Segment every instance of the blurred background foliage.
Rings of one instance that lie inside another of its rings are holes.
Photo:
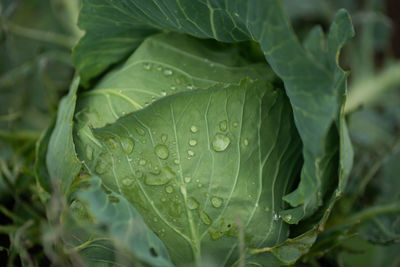
[[[340,57],[341,67],[351,71],[348,84],[349,91],[346,110],[349,127],[355,151],[355,163],[345,195],[335,208],[326,230],[321,234],[312,250],[296,265],[304,266],[400,266],[400,133],[400,1],[393,0],[282,0],[294,28],[301,40],[306,36],[312,27],[319,23],[326,31],[336,11],[340,8],[345,8],[351,13],[357,36],[344,48]],[[54,195],[46,195],[36,183],[35,174],[35,147],[43,132],[51,123],[55,116],[59,100],[66,92],[74,74],[70,56],[72,48],[82,34],[76,25],[81,0],[0,0],[0,266],[15,266],[80,265],[76,252],[64,249],[61,237],[67,230],[66,226],[60,224],[59,219],[63,206],[63,200]]]

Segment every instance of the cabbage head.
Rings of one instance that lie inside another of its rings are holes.
[[[307,57],[289,58],[284,54],[275,55],[273,46],[267,53],[268,42],[259,37],[259,45],[253,41],[230,44],[193,37],[184,33],[170,32],[155,33],[149,28],[136,50],[117,64],[108,63],[108,72],[95,80],[89,79],[105,67],[101,64],[88,66],[94,61],[89,50],[84,61],[87,35],[76,48],[75,57],[82,79],[75,79],[68,94],[60,104],[57,120],[44,138],[46,169],[41,181],[42,186],[50,191],[50,179],[58,180],[71,208],[81,220],[93,223],[113,240],[104,251],[95,246],[90,246],[82,253],[91,265],[100,266],[98,262],[115,262],[119,257],[113,249],[123,247],[139,262],[156,266],[180,266],[193,263],[199,266],[225,266],[238,265],[276,266],[293,263],[309,249],[322,229],[334,202],[341,194],[350,165],[351,152],[342,111],[346,74],[335,64],[338,50],[345,40],[336,39],[335,33],[351,30],[334,28],[341,23],[350,28],[347,14],[343,11],[338,14],[329,40],[332,50],[323,51],[314,44],[322,38],[320,30],[313,31],[305,44]],[[327,59],[320,64],[312,65],[318,57]],[[87,4],[82,12],[90,12],[94,8]],[[329,88],[333,93],[320,93],[321,88]],[[246,39],[235,31],[231,36]],[[193,30],[191,35],[205,37]],[[321,66],[321,73],[315,73],[316,68]],[[214,39],[225,41],[223,35]],[[276,36],[267,31],[266,36]],[[270,66],[263,60],[265,55]]]

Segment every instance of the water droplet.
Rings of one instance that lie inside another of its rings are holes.
[[[191,150],[188,150],[187,152],[189,157],[193,157],[195,154],[195,152]]]
[[[168,158],[169,154],[168,148],[164,145],[160,144],[156,146],[154,150],[155,154],[161,159],[165,159],[164,160]]]
[[[290,222],[292,219],[293,218],[292,215],[288,214],[287,214],[283,216],[283,220],[287,222]]]
[[[196,179],[196,182],[199,183],[201,181],[198,179]]]
[[[171,180],[165,177],[161,176],[160,176],[157,174],[153,175],[147,175],[145,179],[145,183],[148,185],[154,185],[158,186],[159,185],[163,185],[169,182]]]
[[[194,139],[190,139],[189,141],[189,145],[192,146],[192,147],[197,145],[197,141]]]
[[[162,134],[161,136],[161,140],[164,144],[167,140],[168,138],[168,135],[166,134]]]
[[[163,72],[164,75],[167,76],[171,76],[173,73],[173,71],[169,69],[165,69]]]
[[[229,146],[230,142],[230,138],[225,135],[219,133],[214,136],[212,144],[214,150],[218,152],[224,151]]]
[[[143,166],[146,165],[147,161],[144,159],[140,159],[139,161],[139,165]]]
[[[166,202],[166,198],[161,198],[162,203],[163,202]]]
[[[194,125],[193,124],[190,128],[190,130],[193,134],[194,133],[198,132],[198,127]]]
[[[187,81],[186,77],[185,77],[181,75],[175,77],[175,81],[178,85],[181,84],[186,84],[187,82]]]
[[[159,71],[162,71],[162,67],[160,66],[159,65],[156,69]]]
[[[187,199],[187,205],[190,210],[194,210],[198,208],[199,206],[199,202],[195,199],[191,197]]]
[[[143,68],[146,70],[150,70],[151,68],[151,64],[147,63],[144,63]]]
[[[121,141],[122,146],[125,153],[127,154],[131,154],[133,150],[134,146],[135,145],[133,140],[129,138],[122,138]]]
[[[247,138],[243,140],[243,144],[246,148],[247,147],[249,143]]]
[[[274,213],[273,216],[273,220],[275,221],[279,220],[280,216],[278,214]]]
[[[216,208],[217,208],[221,207],[223,203],[223,199],[219,197],[212,197],[211,201],[213,206]]]
[[[191,177],[185,177],[184,179],[186,183],[190,183],[191,179]]]
[[[173,91],[177,90],[176,89],[176,87],[174,86],[170,86],[170,89]]]
[[[203,186],[200,182],[197,186],[199,187],[197,188],[201,188]]]
[[[219,129],[224,132],[227,130],[227,121],[225,120],[221,121],[219,123]]]
[[[209,225],[212,223],[212,222],[207,213],[203,211],[200,211],[199,214],[200,218],[203,222],[204,224]]]
[[[132,162],[133,160],[133,158],[128,158],[128,162]]]
[[[238,127],[238,122],[233,122],[233,126],[234,128]]]
[[[131,184],[135,181],[134,180],[129,178],[126,178],[122,180],[122,184],[126,186],[128,186],[133,185]]]
[[[161,90],[161,95],[164,96],[168,95],[167,94],[167,92],[163,90],[162,92]]]
[[[170,186],[166,186],[165,191],[170,194],[171,193],[173,192],[173,187],[169,185]]]
[[[189,90],[193,90],[195,87],[192,85],[188,85],[185,87]]]
[[[89,159],[87,160],[92,160],[93,158],[93,148],[91,146],[87,145],[86,148],[86,157]]]
[[[145,130],[141,129],[143,128],[138,127],[137,126],[136,131],[139,135],[144,136],[145,134]]]
[[[210,63],[209,65],[212,69],[214,67],[214,63]]]
[[[158,222],[158,220],[155,216],[153,219],[154,222]]]
[[[180,163],[179,159],[175,159],[174,162],[174,163],[178,165]]]

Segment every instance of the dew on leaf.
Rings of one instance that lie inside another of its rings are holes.
[[[230,143],[230,138],[227,136],[219,133],[215,135],[212,142],[213,149],[218,152],[220,152],[225,151],[227,147],[228,147]]]
[[[164,144],[167,140],[168,138],[168,135],[166,134],[162,134],[161,136],[161,140]]]
[[[273,220],[275,221],[279,220],[280,216],[278,214],[274,213],[273,216]]]
[[[246,148],[247,147],[249,143],[247,138],[243,140],[243,144]]]
[[[125,153],[126,154],[128,155],[132,153],[133,149],[135,144],[133,140],[129,138],[122,138],[121,141],[122,147]]]
[[[191,177],[185,177],[184,180],[186,183],[190,183],[191,179]]]
[[[199,206],[199,202],[194,198],[191,197],[187,199],[187,205],[190,210],[194,210],[198,208]]]
[[[233,126],[234,128],[238,127],[238,122],[233,122]]]
[[[122,180],[122,184],[126,186],[129,186],[133,184],[134,180],[129,178],[126,178]]]
[[[227,121],[225,120],[221,121],[219,123],[219,129],[224,132],[227,130]]]
[[[150,70],[151,68],[151,64],[147,63],[144,63],[143,65],[143,69],[146,70]]]
[[[147,185],[151,185],[156,186],[163,185],[169,182],[172,179],[169,177],[167,177],[163,175],[160,175],[160,173],[151,173],[145,177],[145,182]]]
[[[176,89],[176,87],[174,86],[170,86],[170,89],[173,91],[177,90]]]
[[[178,165],[180,163],[178,159],[176,159],[175,158],[174,163]]]
[[[195,152],[191,150],[188,150],[187,152],[189,157],[193,157],[195,154]]]
[[[219,197],[212,197],[211,201],[213,206],[216,208],[217,208],[221,207],[223,203],[223,199]]]
[[[206,212],[202,211],[200,211],[199,214],[200,218],[204,224],[209,225],[212,223],[212,222],[210,218]]]
[[[173,187],[169,185],[170,186],[166,186],[165,189],[165,191],[170,194],[171,193],[173,192]]]
[[[154,151],[157,156],[161,159],[165,159],[164,160],[168,158],[169,154],[168,148],[164,145],[162,144],[158,144],[160,145],[156,145]]]
[[[190,128],[190,130],[193,134],[194,133],[198,132],[198,127],[194,125],[193,124]]]
[[[139,161],[139,165],[143,166],[146,165],[147,161],[144,159],[140,159]]]
[[[292,219],[292,215],[288,214],[286,215],[284,215],[282,219],[287,222],[290,222]]]
[[[173,71],[169,69],[165,69],[163,72],[164,75],[167,76],[171,76],[173,73]]]
[[[178,85],[182,84],[186,84],[187,83],[187,79],[183,76],[181,75],[179,75],[175,77],[175,81]]]
[[[194,139],[190,139],[189,141],[189,145],[192,146],[192,147],[197,145],[197,141]]]

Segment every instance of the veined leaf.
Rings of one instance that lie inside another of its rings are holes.
[[[60,181],[63,192],[67,191],[72,181],[79,172],[81,168],[81,163],[76,154],[75,150],[75,146],[72,134],[73,128],[73,121],[75,109],[75,105],[77,97],[76,94],[79,84],[80,79],[77,76],[72,83],[68,95],[64,97],[60,104],[56,122],[52,133],[50,137],[46,157],[46,163],[50,178]]]
[[[121,248],[133,254],[140,262],[150,264],[153,266],[173,266],[169,258],[168,253],[164,245],[152,231],[147,226],[143,221],[140,215],[130,203],[121,195],[114,193],[106,194],[102,188],[102,181],[96,176],[90,180],[91,187],[87,190],[80,191],[77,196],[78,199],[86,204],[88,214],[96,223],[105,226],[106,232],[100,243],[110,238],[111,243],[116,245],[115,248]],[[84,252],[87,260],[96,265],[103,261],[109,257],[110,263],[120,265],[118,262],[118,255],[106,255],[111,253],[99,245],[96,252],[96,241],[92,246],[88,245],[85,249],[88,252]],[[123,263],[122,261],[121,265],[129,267],[131,263]]]
[[[292,106],[296,125],[303,143],[303,153],[304,163],[300,183],[297,189],[284,198],[294,208],[287,211],[291,216],[290,223],[298,223],[301,219],[311,216],[323,203],[324,184],[333,178],[325,173],[323,163],[333,151],[326,151],[326,140],[328,132],[335,120],[339,120],[340,109],[346,86],[346,75],[337,65],[339,49],[354,33],[348,14],[342,10],[336,15],[325,44],[321,34],[311,36],[306,45],[307,50],[301,46],[292,30],[279,0],[235,1],[211,0],[207,1],[194,0],[144,1],[115,1],[85,0],[81,19],[106,12],[111,15],[111,20],[95,19],[85,25],[88,40],[99,34],[98,25],[110,29],[114,29],[113,24],[117,21],[123,25],[139,22],[154,29],[165,29],[182,32],[202,38],[211,38],[225,42],[235,42],[243,40],[255,40],[260,44],[266,59],[274,71],[283,81]],[[83,75],[91,77],[105,69],[112,63],[122,59],[126,54],[116,56],[107,61],[94,60],[98,65],[94,68],[84,69],[79,67],[83,60],[74,60]],[[82,46],[87,44],[85,38],[75,51],[75,57],[82,57],[89,51]],[[113,40],[115,36],[112,30],[100,31],[105,36],[104,40]],[[135,31],[135,27],[125,26],[133,31],[132,36],[141,35],[143,31]],[[123,51],[134,50],[137,45],[126,44]],[[95,46],[106,51],[108,47],[91,42]],[[101,8],[95,7],[101,3]]]
[[[92,159],[86,160],[90,170],[99,174],[105,184],[126,197],[139,211],[148,225],[159,235],[168,249],[173,260],[177,264],[200,260],[214,255],[217,266],[237,260],[237,235],[240,230],[237,224],[238,219],[242,221],[248,247],[272,246],[284,241],[288,234],[288,226],[277,214],[286,206],[282,199],[296,180],[299,169],[301,144],[293,122],[290,106],[283,92],[278,89],[272,89],[268,83],[245,80],[238,85],[217,85],[208,89],[200,89],[176,94],[160,99],[149,106],[124,117],[105,127],[92,129],[100,146],[92,146]]]

